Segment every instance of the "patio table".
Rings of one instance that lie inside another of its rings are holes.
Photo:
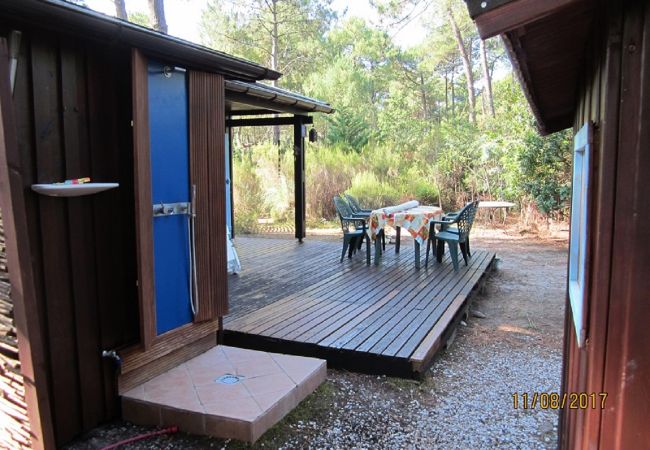
[[[429,224],[432,219],[440,218],[442,214],[442,208],[434,206],[422,206],[415,204],[417,206],[411,207],[407,204],[404,209],[383,208],[374,210],[370,213],[368,233],[375,244],[375,265],[379,265],[381,254],[381,246],[380,239],[377,239],[378,234],[387,226],[395,227],[397,233],[396,250],[397,254],[399,251],[399,246],[400,232],[401,228],[406,229],[414,239],[415,253],[415,265],[416,269],[420,269],[420,246],[427,241],[429,234]]]

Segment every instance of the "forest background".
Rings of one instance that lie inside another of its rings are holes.
[[[533,117],[499,38],[481,41],[462,0],[366,0],[370,19],[346,16],[333,7],[333,0],[206,0],[199,23],[200,44],[263,64],[285,74],[273,85],[324,100],[337,109],[332,115],[315,115],[314,126],[320,139],[306,147],[306,188],[308,225],[317,226],[330,224],[336,219],[332,197],[346,192],[358,197],[367,207],[387,206],[411,199],[452,210],[472,199],[514,201],[521,223],[535,225],[567,220],[570,196],[571,135],[569,130],[544,137],[538,134]],[[260,223],[290,224],[293,220],[293,129],[279,127],[235,128],[233,144],[233,175],[236,232],[255,230]],[[115,4],[115,15],[139,24],[167,32],[164,0],[148,0],[148,11],[126,11],[130,0],[107,0]],[[405,48],[395,41],[395,31],[410,31],[424,34],[416,45]]]

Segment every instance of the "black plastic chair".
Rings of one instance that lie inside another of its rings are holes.
[[[444,218],[441,220],[432,220],[430,224],[430,232],[427,247],[425,266],[428,265],[429,254],[429,250],[432,246],[436,248],[436,259],[440,263],[444,254],[444,245],[447,243],[452,261],[455,270],[459,270],[458,251],[459,246],[466,266],[468,265],[468,258],[472,256],[469,252],[469,243],[468,239],[478,207],[479,201],[477,200],[468,204],[453,217]],[[437,234],[435,231],[435,224],[441,224],[441,229]]]
[[[342,262],[347,250],[349,259],[356,250],[361,247],[364,238],[366,242],[366,253],[367,265],[370,265],[370,238],[367,233],[366,220],[354,215],[348,203],[343,198],[336,196],[333,200],[340,220],[343,233],[343,247],[340,262]]]

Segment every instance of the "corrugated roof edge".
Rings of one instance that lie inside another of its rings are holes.
[[[325,102],[320,100],[304,96],[304,95],[280,88],[259,83],[254,83],[231,80],[227,80],[225,86],[226,90],[243,94],[247,94],[270,101],[280,103],[298,108],[307,112],[312,112],[333,113],[335,109]]]
[[[121,43],[141,49],[151,56],[169,60],[175,64],[221,73],[229,77],[251,80],[274,80],[281,77],[281,73],[252,62],[175,37],[164,34],[138,25],[60,0],[3,0],[0,16],[39,26],[45,29],[61,31],[70,34],[81,35],[85,37]]]

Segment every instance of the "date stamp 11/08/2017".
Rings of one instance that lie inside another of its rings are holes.
[[[568,393],[546,392],[520,393],[512,393],[513,409],[562,409],[566,408],[571,409],[604,409],[608,394],[605,392],[593,393],[579,392]]]

